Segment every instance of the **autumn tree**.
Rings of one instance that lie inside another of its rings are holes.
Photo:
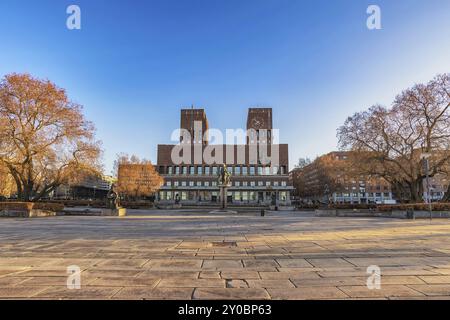
[[[131,157],[126,154],[120,154],[115,162],[114,166],[117,173],[118,183],[118,192],[128,198],[133,198],[135,199],[145,197],[149,197],[159,190],[164,180],[158,173],[150,161],[145,159],[141,159],[133,154]]]
[[[338,129],[339,144],[341,149],[355,151],[354,164],[367,174],[374,174],[382,177],[391,184],[394,190],[413,202],[422,201],[424,181],[426,174],[422,157],[425,154],[429,155],[429,177],[439,174],[449,175],[450,147],[450,74],[443,74],[437,76],[427,84],[418,84],[404,91],[396,97],[391,107],[387,108],[379,105],[372,106],[369,110],[356,113],[345,121],[344,125]]]
[[[13,180],[6,167],[0,165],[0,198],[4,197],[7,198],[11,196],[15,191],[14,184]]]
[[[101,167],[99,160],[101,151],[99,142],[94,139],[94,125],[83,117],[81,106],[69,100],[65,90],[58,87],[49,81],[35,78],[27,74],[11,74],[4,77],[0,83],[0,164],[6,167],[15,182],[18,198],[24,201],[36,201],[46,196],[53,191],[60,185],[74,178],[81,172],[98,172]]]

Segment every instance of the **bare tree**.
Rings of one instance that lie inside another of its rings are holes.
[[[411,201],[421,201],[423,193],[423,184],[425,177],[422,156],[425,153],[430,155],[429,161],[430,165],[429,176],[432,177],[439,173],[449,174],[448,165],[450,158],[450,74],[443,74],[437,76],[427,84],[418,84],[404,91],[397,96],[391,108],[387,108],[377,105],[366,111],[357,113],[347,119],[344,125],[338,129],[339,144],[341,149],[357,151],[354,161],[364,173],[379,175],[389,182],[396,191]]]
[[[345,176],[350,174],[349,169],[345,164],[345,162],[339,161],[334,157],[334,152],[317,158],[309,164],[297,169],[293,173],[293,183],[300,198],[316,199],[320,200],[328,197],[339,189]]]
[[[65,91],[49,81],[35,78],[27,74],[11,74],[4,77],[0,84],[0,163],[7,168],[9,173],[13,178],[17,188],[18,198],[25,201],[36,201],[47,195],[61,185],[76,177],[80,171],[98,172],[101,168],[99,158],[101,153],[100,144],[94,137],[94,125],[83,117],[81,106],[69,100]]]
[[[312,163],[311,159],[306,157],[307,158],[299,158],[298,162],[295,166],[295,169],[300,169],[305,167],[311,164]]]

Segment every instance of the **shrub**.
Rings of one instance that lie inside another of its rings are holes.
[[[405,211],[409,210],[418,211],[428,211],[429,209],[429,204],[421,203],[416,203],[414,204],[408,204],[386,205],[380,205],[377,207],[379,211]],[[432,207],[432,211],[450,211],[450,203],[434,203],[430,206]]]
[[[378,205],[374,204],[331,204],[329,207],[329,208],[336,209],[355,210],[353,209],[376,209]]]
[[[56,212],[61,211],[65,208],[63,204],[54,203],[38,202],[35,203],[31,202],[0,202],[0,210],[10,210],[25,211],[29,211],[33,209],[40,210],[51,211]]]

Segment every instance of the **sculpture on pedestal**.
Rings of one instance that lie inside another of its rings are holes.
[[[226,164],[223,164],[219,171],[218,183],[220,188],[221,206],[222,209],[226,209],[227,205],[227,188],[232,185],[231,184],[231,175],[228,171],[225,165]]]
[[[112,210],[118,210],[120,207],[120,197],[115,184],[112,184],[112,185],[107,195],[108,203],[108,208]]]

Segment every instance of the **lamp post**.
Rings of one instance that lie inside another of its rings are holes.
[[[428,204],[429,211],[430,221],[432,220],[432,207],[430,195],[430,191],[429,174],[429,162],[428,158],[430,157],[430,153],[424,152],[422,152],[421,157],[424,166],[426,178],[426,190],[427,194],[426,195],[426,199],[425,199]]]

